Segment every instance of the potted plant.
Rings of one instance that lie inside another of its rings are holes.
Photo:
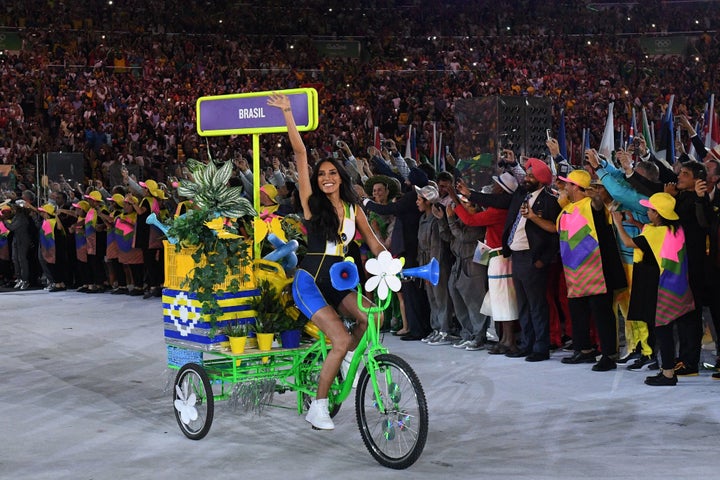
[[[259,294],[251,299],[248,305],[255,313],[255,323],[253,328],[256,334],[259,350],[270,350],[275,334],[279,332],[280,324],[284,319],[286,306],[271,282],[266,279],[258,281],[257,286]],[[265,361],[267,357],[263,359]]]
[[[211,158],[207,164],[189,159],[187,164],[192,173],[193,180],[181,180],[178,189],[179,195],[192,200],[196,208],[175,219],[167,235],[177,239],[175,251],[191,256],[193,267],[181,283],[181,287],[195,293],[197,301],[201,303],[203,314],[207,316],[211,327],[209,336],[214,337],[217,332],[216,323],[224,313],[218,301],[218,295],[238,293],[250,281],[249,268],[252,262],[251,250],[253,239],[246,232],[244,220],[257,215],[251,203],[243,197],[241,187],[229,187],[228,183],[232,172],[232,162],[227,162],[219,168]]]
[[[299,348],[301,339],[301,332],[307,320],[294,305],[291,295],[287,292],[282,292],[278,297],[278,303],[283,306],[282,313],[279,315],[277,327],[279,331],[281,342],[283,348]]]
[[[244,353],[247,337],[249,330],[249,325],[245,323],[241,323],[241,320],[236,318],[233,322],[228,324],[222,329],[222,333],[229,338],[231,352],[235,354],[240,354]]]

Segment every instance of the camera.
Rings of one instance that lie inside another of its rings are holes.
[[[634,137],[633,139],[632,146],[633,144],[633,149],[637,150],[640,146],[640,138],[638,137]]]
[[[707,180],[707,170],[704,168],[700,168],[702,169],[698,169],[696,179],[702,180],[705,181]]]
[[[550,140],[552,138],[551,133],[551,129],[546,129],[546,134],[547,140]]]

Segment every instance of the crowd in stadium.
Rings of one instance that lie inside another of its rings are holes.
[[[0,224],[0,279],[11,287],[26,289],[44,282],[47,289],[159,296],[162,282],[162,243],[158,231],[140,221],[151,212],[174,212],[182,202],[172,185],[187,175],[186,158],[233,160],[236,183],[249,190],[251,147],[250,136],[201,138],[196,132],[195,101],[201,96],[313,86],[320,94],[320,128],[302,136],[315,162],[333,154],[345,161],[370,212],[375,204],[395,205],[393,214],[375,215],[374,229],[395,254],[414,255],[417,261],[442,255],[447,276],[441,291],[426,286],[423,293],[430,308],[408,314],[400,331],[404,339],[471,350],[485,349],[491,318],[498,334],[490,352],[539,362],[573,338],[568,363],[594,363],[594,370],[611,370],[624,361],[639,369],[661,369],[650,385],[672,384],[679,375],[698,375],[704,325],[715,331],[720,323],[720,307],[710,291],[718,285],[719,153],[703,140],[702,122],[710,94],[720,92],[720,38],[714,28],[720,18],[717,2],[616,4],[520,1],[515,9],[500,10],[491,2],[363,2],[351,9],[338,2],[295,1],[291,7],[260,2],[214,2],[214,7],[176,2],[123,2],[122,9],[105,0],[82,3],[32,0],[3,7],[0,24],[22,39],[22,49],[0,54],[0,153],[3,212]],[[434,124],[452,150],[455,129],[454,102],[492,95],[540,96],[550,98],[556,134],[561,109],[565,113],[568,158],[561,158],[556,140],[549,140],[546,160],[523,160],[515,150],[495,173],[494,193],[478,193],[459,182],[450,157],[443,173],[428,165]],[[679,149],[674,163],[657,158],[645,140],[626,151],[619,146],[611,159],[584,150],[582,128],[590,128],[592,147],[599,146],[609,103],[614,102],[616,137],[628,131],[633,109],[643,109],[657,130],[671,95],[681,132],[679,145],[695,145],[694,159]],[[290,147],[282,136],[263,135],[261,149],[262,180],[269,202],[293,212],[294,173]],[[638,307],[651,297],[633,298],[633,264],[660,284],[655,303],[664,305],[662,281],[671,271],[662,255],[682,236],[675,260],[687,277],[687,290],[672,292],[692,310],[649,312]],[[43,178],[41,156],[56,151],[84,153],[83,178]],[[500,294],[487,269],[500,268],[506,280],[500,290],[514,290],[514,307],[500,315],[481,300]],[[680,36],[687,41],[681,55],[652,55],[642,49],[642,38]],[[321,55],[317,41],[358,42],[359,54],[353,58]],[[417,158],[403,156],[409,124],[418,132]],[[485,264],[472,262],[480,239],[495,253]],[[618,350],[617,311],[625,320],[625,352]],[[422,225],[423,241],[407,238],[408,225]],[[516,219],[529,233],[513,246]],[[595,245],[580,259],[574,249],[577,242]],[[680,352],[669,350],[674,325],[680,338]],[[662,235],[643,235],[642,224],[652,224]],[[512,267],[496,265],[500,259],[512,259]],[[375,130],[384,141],[375,149]]]

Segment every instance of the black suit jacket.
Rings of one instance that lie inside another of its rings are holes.
[[[400,221],[401,228],[397,228],[397,223],[393,231],[391,239],[391,251],[394,256],[405,256],[405,267],[413,267],[418,265],[417,257],[418,249],[418,235],[420,218],[422,214],[416,205],[417,195],[414,189],[409,190],[401,197],[396,201],[383,205],[370,200],[365,207],[368,211],[376,212],[381,215],[395,215],[396,222]]]
[[[552,263],[556,258],[559,252],[559,239],[558,234],[545,231],[533,222],[528,220],[525,225],[525,229],[533,262],[540,260],[545,265]],[[512,252],[509,247],[508,242],[509,235],[524,199],[529,192],[523,187],[519,186],[513,195],[508,211],[507,219],[502,238],[503,255],[508,258]],[[543,189],[534,203],[532,207],[533,212],[542,218],[555,222],[561,210],[556,197],[549,193],[547,189]]]

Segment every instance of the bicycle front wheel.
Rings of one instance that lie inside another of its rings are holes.
[[[394,469],[404,469],[412,465],[419,457],[424,449],[428,432],[428,413],[425,395],[417,376],[408,363],[396,355],[384,354],[375,358],[378,368],[376,375],[381,400],[385,411],[380,411],[380,405],[375,396],[370,376],[367,369],[363,369],[358,382],[356,394],[356,416],[362,438],[371,455],[382,465]]]

